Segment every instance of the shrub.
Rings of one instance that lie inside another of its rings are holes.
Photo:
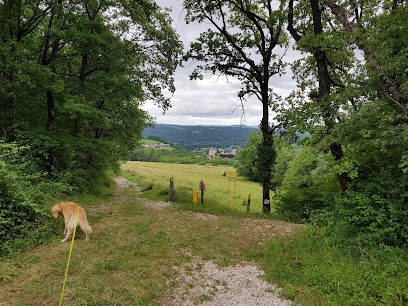
[[[54,230],[49,222],[49,212],[41,205],[46,195],[45,190],[50,189],[51,185],[47,185],[44,181],[37,183],[42,176],[41,173],[33,171],[35,168],[32,163],[27,160],[25,153],[28,148],[11,144],[0,143],[0,247],[0,257],[7,255],[14,251],[21,249],[31,244],[44,241]],[[61,184],[54,184],[54,192],[67,188],[61,188]]]
[[[408,245],[408,212],[407,208],[408,198],[408,174],[400,172],[396,169],[392,169],[384,167],[381,171],[365,179],[352,184],[344,197],[338,197],[336,204],[335,225],[341,227],[345,224],[350,224],[349,231],[349,235],[357,235],[364,236],[368,239],[373,240],[377,243],[382,243],[390,245]]]
[[[276,209],[277,213],[290,220],[297,221],[307,221],[315,214],[332,206],[331,201],[335,194],[339,191],[339,187],[335,177],[328,169],[327,157],[321,153],[318,154],[315,150],[309,147],[304,147],[288,164],[288,168],[284,175],[281,187],[277,192],[276,201]]]

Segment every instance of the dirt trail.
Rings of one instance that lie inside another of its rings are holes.
[[[255,305],[275,306],[282,305],[292,305],[291,301],[285,300],[279,297],[279,287],[269,283],[262,279],[263,271],[259,270],[257,266],[252,263],[246,262],[233,266],[225,267],[219,267],[211,261],[205,261],[198,257],[194,256],[191,262],[180,267],[173,267],[178,273],[178,277],[174,280],[168,280],[168,282],[176,281],[177,286],[167,293],[169,297],[163,302],[168,305],[197,305],[197,304],[210,306],[229,305],[240,305],[244,306]],[[274,235],[293,235],[300,226],[279,221],[247,218],[242,219],[242,228],[240,229],[246,237],[255,237],[260,243],[264,243],[269,238]],[[140,191],[136,184],[130,182],[123,178],[116,178],[116,182],[118,186],[116,198],[120,199],[123,195],[123,191],[129,187],[134,188],[136,194]],[[214,221],[220,218],[227,218],[206,213],[185,211],[178,213],[182,216],[192,216],[198,219],[210,221]],[[145,206],[161,209],[170,205],[170,202],[155,202],[142,198],[138,198]]]

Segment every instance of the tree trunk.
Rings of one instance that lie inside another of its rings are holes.
[[[82,96],[84,91],[86,78],[86,72],[88,64],[88,54],[84,53],[82,56],[79,79],[80,85],[80,90],[79,95]],[[73,137],[77,137],[80,131],[80,126],[81,116],[80,112],[76,112],[76,116],[74,120]]]
[[[331,88],[329,71],[328,70],[326,52],[317,47],[313,52],[316,62],[318,74],[319,90],[317,99],[320,105],[322,116],[328,131],[333,127],[335,123],[332,114],[331,107],[327,100],[327,99],[330,94],[330,88]],[[319,36],[323,31],[321,13],[318,0],[310,0],[313,18],[314,35]],[[341,161],[343,154],[341,144],[333,143],[330,146],[331,153],[335,161]],[[350,180],[348,173],[344,172],[337,175],[340,186],[343,193],[347,190],[347,187]]]
[[[258,148],[259,160],[259,170],[261,174],[262,181],[263,197],[263,213],[269,214],[271,210],[270,201],[270,190],[272,189],[271,182],[271,172],[273,164],[274,164],[276,155],[273,143],[273,133],[274,129],[269,126],[269,103],[268,86],[264,84],[263,95],[262,94],[263,102],[263,117],[261,123],[261,129],[263,137],[262,145]]]
[[[49,90],[48,89],[46,93],[47,99],[47,116],[46,131],[51,131],[54,120],[55,105],[54,100],[53,93]]]

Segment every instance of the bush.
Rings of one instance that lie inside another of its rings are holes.
[[[47,185],[45,181],[38,182],[42,175],[33,171],[35,168],[32,163],[28,161],[25,154],[28,148],[11,144],[0,143],[0,247],[0,257],[4,256],[21,249],[29,245],[44,241],[54,230],[53,225],[49,222],[49,213],[42,204],[46,196],[45,190],[51,189],[55,193],[62,190],[67,190],[66,186],[59,184],[53,184]]]
[[[321,211],[332,207],[332,199],[339,191],[339,186],[337,181],[335,175],[328,170],[327,157],[321,153],[317,153],[313,148],[305,147],[296,154],[293,160],[289,161],[287,170],[284,175],[281,187],[277,192],[276,201],[276,209],[277,213],[292,221],[307,221],[316,214],[320,213]]]
[[[310,220],[313,216],[313,215],[322,211],[328,206],[325,200],[323,195],[318,190],[314,190],[309,188],[305,188],[303,189],[298,189],[283,191],[278,192],[276,197],[275,208],[277,213],[285,218],[285,219],[297,222],[306,222]]]
[[[336,213],[333,217],[335,226],[341,227],[345,224],[349,224],[349,235],[353,236],[358,235],[363,236],[378,243],[401,246],[408,244],[408,212],[407,208],[408,198],[408,174],[400,172],[396,169],[383,168],[381,172],[360,181],[352,184],[344,197],[338,197],[336,204]]]

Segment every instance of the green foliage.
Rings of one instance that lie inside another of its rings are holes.
[[[61,194],[67,191],[70,187],[59,183],[55,183],[51,181],[42,181],[40,185],[36,182],[40,179],[41,174],[33,170],[34,162],[27,158],[25,152],[29,148],[0,142],[0,252],[0,257],[6,256],[13,252],[28,246],[46,241],[52,234],[55,229],[53,225],[48,223],[49,217],[49,213],[42,204],[45,198],[51,194],[48,189],[53,190],[53,194]]]
[[[43,1],[32,3],[8,1],[0,5],[0,71],[0,95],[1,105],[0,118],[2,134],[7,142],[16,141],[31,148],[25,153],[37,163],[34,167],[46,176],[85,190],[95,188],[105,180],[104,173],[109,170],[118,168],[118,162],[126,158],[134,148],[150,118],[141,108],[143,101],[148,98],[167,110],[170,100],[163,95],[162,90],[174,91],[174,82],[172,78],[181,50],[181,44],[172,28],[170,18],[151,0],[141,0],[129,2],[119,1],[89,3],[85,1],[60,3]]]
[[[186,149],[182,147],[172,144],[173,151],[151,148],[139,147],[134,150],[134,152],[130,155],[129,160],[134,161],[157,162],[169,163],[186,164],[202,164],[225,165],[235,165],[236,159],[218,158],[207,158],[206,154],[202,152],[193,152]]]
[[[317,222],[339,232],[349,239],[355,236],[361,236],[379,243],[394,245],[407,245],[407,218],[403,203],[407,202],[406,172],[408,143],[407,138],[407,127],[406,100],[400,98],[408,93],[406,89],[406,72],[408,68],[406,57],[406,29],[408,22],[407,7],[397,2],[366,2],[363,10],[359,11],[353,4],[343,3],[339,6],[351,15],[360,14],[353,25],[357,31],[346,31],[343,26],[334,25],[332,21],[335,16],[328,14],[324,7],[328,2],[318,4],[323,7],[321,25],[316,24],[316,20],[312,18],[311,7],[300,2],[295,3],[293,29],[302,34],[295,47],[311,54],[294,63],[292,67],[298,83],[298,90],[291,93],[279,111],[279,120],[286,125],[289,132],[308,131],[311,136],[308,144],[315,148],[315,152],[298,160],[296,165],[292,161],[282,183],[277,209],[283,214],[300,219],[315,217]],[[366,62],[361,61],[353,55],[354,43],[365,52]],[[341,194],[334,180],[336,174],[345,192]],[[327,208],[330,212],[317,217],[321,208]],[[327,69],[328,77],[323,81],[323,68]],[[378,10],[378,3],[384,4],[384,9]],[[326,158],[329,151],[334,158]],[[322,52],[318,58],[317,50]],[[320,168],[318,175],[313,175]]]
[[[250,133],[249,137],[244,149],[239,151],[237,155],[237,161],[236,168],[238,175],[246,177],[253,181],[257,182],[261,182],[261,176],[259,172],[259,160],[258,149],[262,142],[262,134],[260,130],[254,131]]]
[[[339,192],[338,184],[334,175],[328,167],[328,157],[309,147],[303,147],[288,164],[287,170],[283,177],[282,183],[277,194],[276,210],[280,214],[291,220],[300,221],[307,221],[315,214],[331,206],[331,199]]]
[[[142,131],[151,119],[140,107],[144,100],[150,99],[165,110],[169,107],[169,98],[164,96],[163,91],[175,92],[172,76],[178,64],[182,46],[171,26],[171,19],[152,0],[121,1],[41,1],[1,1],[0,6],[0,120],[1,137],[0,160],[1,239],[7,240],[7,244],[18,241],[39,226],[46,225],[42,204],[48,199],[61,197],[73,192],[95,191],[108,183],[106,172],[118,170],[120,160],[126,159],[141,138]]]
[[[408,301],[408,253],[406,249],[383,247],[376,245],[369,245],[363,240],[353,240],[347,244],[343,244],[333,236],[324,231],[313,228],[309,228],[299,236],[290,238],[274,238],[268,244],[268,250],[264,253],[258,254],[258,260],[266,274],[267,279],[278,284],[283,287],[282,293],[296,302],[303,305],[324,305],[328,304],[337,305],[405,305]]]

